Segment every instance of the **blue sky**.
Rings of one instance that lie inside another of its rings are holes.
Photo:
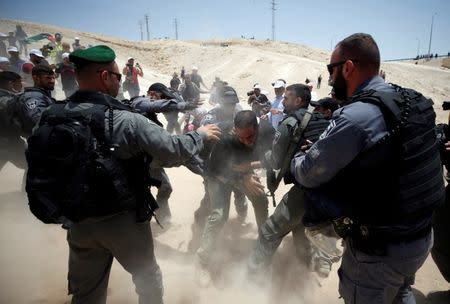
[[[2,0],[0,4],[0,17],[57,25],[78,30],[99,33],[134,40],[140,40],[138,23],[147,12],[150,17],[150,37],[174,37],[174,17],[179,21],[179,39],[233,38],[243,36],[264,40],[271,37],[271,0],[235,0],[217,1],[197,0],[193,1],[183,0],[159,1],[129,0],[125,1],[89,0],[66,1],[43,0],[36,2],[21,0]],[[373,35],[380,47],[382,60],[416,56],[420,40],[420,52],[427,54],[432,16],[435,12],[431,53],[447,54],[450,50],[450,1],[446,0],[411,1],[403,0],[356,1],[352,0],[330,1],[276,0],[276,40],[300,43],[328,50],[341,39],[355,32],[366,32]]]

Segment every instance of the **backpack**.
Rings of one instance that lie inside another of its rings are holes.
[[[19,114],[21,109],[21,105],[19,99],[20,95],[17,95],[3,90],[0,94],[0,137],[8,137],[6,138],[16,137],[20,136],[22,128],[22,124],[20,123],[20,119]]]
[[[105,112],[109,110],[109,134],[113,134],[113,107],[103,104],[95,104],[90,108],[78,111],[65,111],[65,104],[54,104],[43,113],[39,125],[28,139],[28,147],[26,151],[28,166],[26,189],[28,196],[30,210],[38,219],[45,223],[62,223],[64,227],[70,227],[71,222],[78,222],[86,218],[116,213],[125,210],[139,210],[139,221],[148,220],[157,206],[149,191],[146,178],[149,162],[140,157],[129,160],[120,160],[114,157],[114,146],[112,138],[106,136],[105,127]],[[143,202],[145,206],[136,206],[137,202]]]

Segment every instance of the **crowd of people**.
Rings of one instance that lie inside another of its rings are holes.
[[[26,190],[31,212],[43,222],[60,224],[66,229],[69,248],[69,293],[73,295],[71,303],[105,303],[112,260],[116,259],[132,276],[140,303],[163,303],[162,273],[155,258],[150,220],[154,217],[164,229],[170,229],[171,221],[170,197],[173,187],[164,168],[184,166],[203,179],[204,196],[194,214],[193,235],[189,250],[194,256],[197,283],[204,288],[214,283],[211,273],[218,261],[212,258],[223,227],[228,220],[232,193],[237,216],[236,225],[247,225],[248,199],[253,207],[259,234],[247,262],[248,279],[262,285],[270,272],[272,258],[285,236],[292,231],[296,258],[322,277],[328,277],[334,263],[341,261],[339,271],[339,293],[346,303],[415,303],[411,287],[416,273],[434,246],[433,257],[444,276],[450,282],[450,250],[448,242],[448,224],[444,216],[434,218],[435,239],[433,244],[432,218],[437,207],[448,211],[442,167],[448,157],[447,126],[436,127],[432,101],[415,91],[386,83],[380,73],[380,54],[377,44],[369,34],[357,33],[345,38],[336,45],[327,68],[332,89],[331,97],[318,99],[311,79],[301,83],[289,83],[284,79],[275,79],[272,84],[274,99],[256,82],[248,93],[247,110],[242,108],[238,93],[229,83],[217,77],[209,88],[194,65],[188,74],[183,66],[180,75],[173,73],[170,84],[152,83],[144,97],[140,95],[139,78],[144,76],[143,68],[131,56],[120,71],[114,50],[104,45],[83,47],[77,38],[72,45],[62,42],[62,35],[56,34],[49,61],[42,50],[33,49],[28,52],[29,61],[20,58],[22,50],[10,44],[7,57],[0,57],[1,169],[8,160],[25,171],[23,186]],[[292,186],[279,202],[275,202],[275,193],[281,180]],[[59,76],[66,99],[57,101],[51,95]],[[204,109],[202,94],[210,93],[211,110]],[[158,118],[158,113],[163,113],[167,121],[166,130]],[[268,191],[276,208],[270,215]],[[267,173],[266,184],[262,180],[260,169]],[[156,198],[151,195],[150,187],[157,187]],[[320,88],[323,75],[319,75],[316,88]],[[121,98],[126,91],[131,98]],[[342,238],[344,249],[338,246]]]

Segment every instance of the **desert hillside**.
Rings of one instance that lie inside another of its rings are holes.
[[[236,214],[232,206],[229,222],[224,231],[219,250],[221,276],[215,280],[215,286],[208,288],[199,288],[194,282],[193,256],[187,249],[192,236],[191,227],[194,212],[203,196],[202,179],[183,168],[172,168],[167,170],[174,190],[169,202],[173,215],[171,227],[165,231],[152,223],[157,259],[162,269],[165,291],[165,304],[286,303],[341,304],[338,293],[338,277],[336,271],[339,265],[334,265],[331,275],[325,279],[320,279],[299,263],[295,257],[291,236],[286,237],[274,259],[273,268],[266,285],[260,286],[250,283],[245,276],[245,263],[257,233],[253,212],[249,206],[249,219],[253,226],[238,230],[232,222]],[[238,92],[244,106],[247,92],[257,81],[273,97],[270,83],[281,77],[289,83],[303,82],[307,77],[315,81],[320,73],[323,77],[322,87],[316,91],[320,98],[326,96],[331,89],[326,85],[328,75],[326,69],[330,52],[302,45],[280,42],[244,40],[214,41],[190,41],[156,40],[145,42],[130,41],[48,25],[20,22],[29,36],[44,32],[53,33],[62,33],[64,41],[72,43],[74,37],[79,36],[83,45],[107,44],[116,51],[119,67],[123,67],[128,56],[134,56],[144,69],[144,76],[141,82],[141,95],[152,82],[168,83],[174,70],[179,72],[183,65],[187,71],[195,64],[209,87],[217,76],[229,82]],[[43,304],[69,303],[70,298],[67,294],[67,269],[68,249],[65,232],[58,226],[42,224],[35,219],[28,209],[26,197],[20,190],[23,172],[9,163],[0,173],[0,303],[20,304],[24,303]],[[382,69],[386,71],[388,81],[416,89],[435,101],[439,122],[447,121],[447,114],[441,110],[441,101],[450,100],[450,70],[440,68],[440,64],[429,64],[409,62],[382,63]],[[450,286],[443,278],[430,257],[418,273],[414,287],[418,303],[429,303],[425,297],[431,291],[448,290]],[[136,297],[130,275],[115,261],[111,274],[107,303],[136,303]],[[14,29],[18,21],[0,19],[0,32],[6,33]],[[289,188],[283,185],[277,192],[277,201]],[[34,44],[29,48],[41,48],[45,41]],[[57,97],[62,98],[61,91],[57,91]],[[269,213],[274,210],[270,204]]]

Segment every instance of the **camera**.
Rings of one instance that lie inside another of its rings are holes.
[[[254,90],[250,91],[249,90],[246,94],[248,95],[246,96],[252,96],[254,94]]]
[[[444,101],[442,105],[443,110],[445,111],[450,110],[450,101]]]

